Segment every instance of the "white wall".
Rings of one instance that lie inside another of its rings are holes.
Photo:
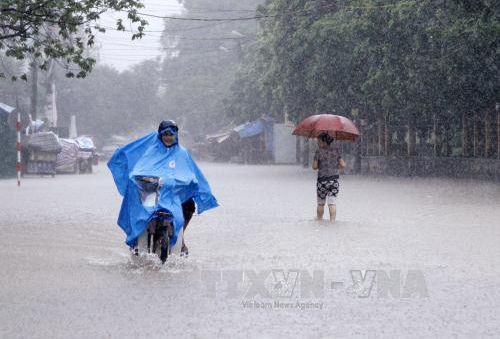
[[[274,155],[275,163],[280,164],[292,164],[296,163],[296,136],[292,135],[292,132],[294,128],[293,126],[282,124],[274,124],[273,130],[274,136]]]

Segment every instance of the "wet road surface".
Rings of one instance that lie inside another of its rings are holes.
[[[201,165],[222,207],[193,218],[186,235],[190,258],[171,258],[164,267],[154,257],[132,260],[116,221],[121,201],[108,170],[102,164],[92,175],[59,175],[54,178],[26,177],[18,189],[14,180],[0,180],[0,250],[2,269],[0,280],[0,338],[163,338],[176,336],[192,338],[218,337],[223,338],[245,337],[258,338],[292,337],[305,338],[342,337],[499,337],[500,327],[500,185],[489,182],[342,176],[336,224],[315,222],[315,173],[295,166],[244,166],[205,163]]]

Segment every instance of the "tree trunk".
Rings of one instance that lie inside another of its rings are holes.
[[[355,151],[355,159],[353,169],[355,173],[359,174],[361,173],[361,169],[362,149],[362,144],[361,135],[356,142]]]
[[[484,155],[486,158],[491,157],[491,143],[492,139],[491,130],[491,113],[489,109],[485,111],[484,124]]]
[[[477,157],[481,156],[480,149],[480,132],[479,119],[478,115],[475,111],[472,116],[473,130],[473,157]]]
[[[358,129],[360,133],[360,134],[356,140],[355,143],[353,151],[354,151],[354,155],[353,172],[358,174],[361,173],[361,166],[362,148],[363,140],[364,142],[362,127],[360,120],[354,120],[353,122]]]
[[[439,145],[438,130],[438,126],[436,114],[435,112],[433,115],[433,133],[432,137],[433,143],[433,156],[436,157],[439,155]]]
[[[368,129],[365,135],[366,152],[366,156],[370,156],[371,155],[371,151],[372,135],[372,129],[370,125],[370,129]]]
[[[45,97],[43,116],[47,121],[48,127],[57,127],[57,112],[55,98],[54,68],[55,63],[52,59],[49,63],[48,71],[46,72],[45,91],[46,94]]]
[[[392,138],[392,133],[390,129],[387,116],[384,116],[384,139],[385,143],[384,148],[384,155],[387,156],[391,155],[392,151],[391,152]]]
[[[36,121],[37,117],[38,91],[38,67],[36,61],[34,60],[31,64],[31,78],[32,83],[31,90],[31,100],[30,105],[31,103],[30,111],[33,121]]]
[[[447,117],[444,121],[442,121],[438,128],[439,133],[441,136],[441,140],[440,144],[441,146],[441,150],[440,155],[443,156],[447,157],[451,155],[452,151],[452,137],[454,133],[454,131],[449,127],[451,124]]]
[[[500,112],[498,109],[497,112],[497,159],[500,159]]]
[[[384,137],[383,132],[383,123],[381,118],[378,118],[377,121],[377,130],[378,134],[377,137],[378,150],[378,154],[379,156],[383,154],[383,144],[384,146],[383,137]]]
[[[464,112],[462,115],[462,128],[463,132],[462,137],[462,155],[465,157],[470,157],[471,155],[471,145],[470,120],[470,115]]]
[[[408,156],[412,156],[416,155],[416,125],[413,117],[412,116],[409,120],[408,125]]]
[[[468,138],[467,118],[465,111],[462,115],[462,155],[465,157],[469,156],[468,155],[468,142],[467,144]]]

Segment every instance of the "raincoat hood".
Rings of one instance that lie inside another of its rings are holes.
[[[162,208],[172,212],[174,219],[174,235],[172,239],[172,246],[176,242],[179,232],[183,229],[184,221],[181,204],[190,198],[194,199],[199,214],[205,211],[218,206],[216,198],[212,195],[210,187],[206,179],[188,151],[177,143],[167,148],[158,136],[158,132],[153,132],[117,149],[107,164],[112,174],[117,188],[123,199],[117,224],[126,232],[126,243],[130,246],[135,246],[138,238],[146,229],[147,225],[154,215],[155,210]],[[144,206],[141,201],[139,187],[135,178],[139,176],[160,177],[163,184],[160,190],[157,208]]]

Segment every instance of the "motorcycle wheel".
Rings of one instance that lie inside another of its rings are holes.
[[[160,241],[160,259],[163,264],[165,263],[168,257],[169,251],[169,238],[167,237],[162,237],[162,238]]]
[[[165,263],[168,257],[170,250],[170,238],[168,234],[168,227],[162,227],[160,230],[159,245],[160,249],[159,247],[160,252],[159,255],[160,259],[163,264]]]

